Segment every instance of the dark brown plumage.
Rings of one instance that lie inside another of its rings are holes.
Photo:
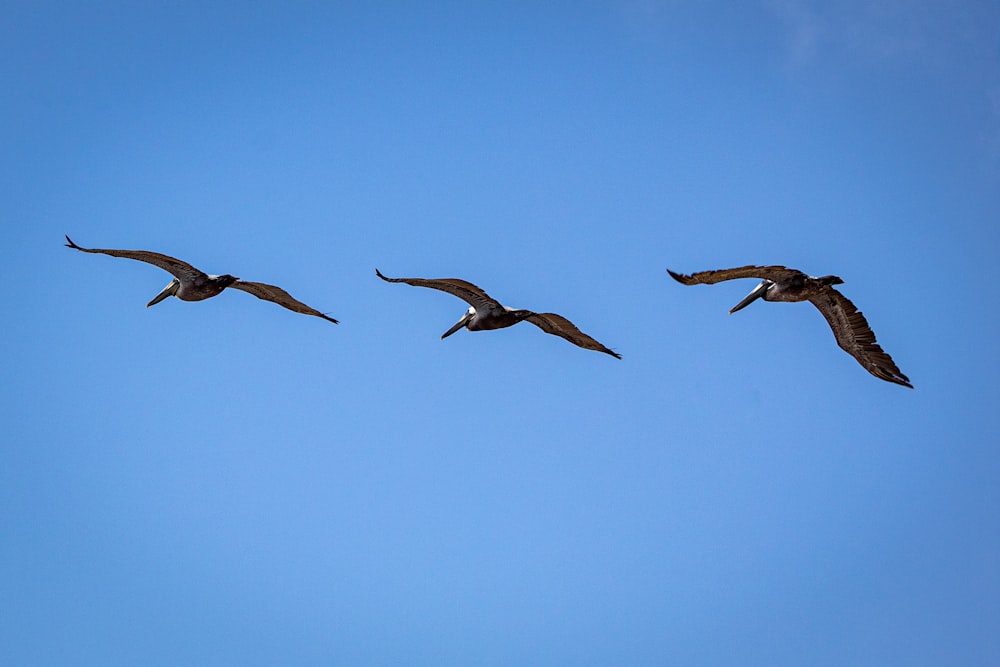
[[[758,298],[768,301],[798,302],[808,300],[822,313],[832,330],[839,346],[858,361],[866,370],[877,378],[911,388],[910,380],[901,372],[892,359],[878,344],[875,336],[863,314],[832,285],[844,283],[838,276],[811,277],[797,270],[781,266],[751,266],[703,272],[686,275],[667,270],[674,279],[686,285],[707,284],[742,278],[757,278],[763,281],[742,301],[729,311],[736,312]]]
[[[440,290],[458,297],[471,305],[465,315],[450,329],[441,336],[445,338],[464,326],[471,331],[498,329],[508,327],[527,320],[547,333],[556,335],[582,348],[602,352],[621,360],[621,355],[608,348],[583,332],[567,319],[555,313],[538,313],[528,310],[505,307],[474,284],[455,278],[432,279],[414,278],[387,278],[376,268],[376,275],[386,282],[401,283]]]
[[[297,300],[280,287],[262,283],[243,281],[231,275],[208,275],[187,263],[172,257],[151,251],[83,248],[75,243],[66,235],[66,246],[87,253],[97,253],[145,262],[158,267],[170,273],[174,278],[146,307],[150,306],[171,295],[186,301],[200,301],[217,295],[228,287],[244,291],[264,300],[273,302],[285,308],[298,313],[315,316],[336,324],[338,321],[311,307]]]

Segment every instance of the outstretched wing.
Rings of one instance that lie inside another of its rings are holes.
[[[435,289],[449,293],[463,300],[481,312],[486,312],[494,309],[503,310],[501,304],[487,294],[480,288],[469,282],[454,278],[433,279],[411,278],[389,278],[381,274],[377,268],[376,273],[382,280],[393,283],[405,283],[410,285]]]
[[[621,355],[608,348],[590,336],[584,333],[566,318],[554,313],[534,313],[525,319],[538,327],[547,333],[559,336],[582,348],[602,352],[621,359]]]
[[[845,297],[833,287],[826,288],[810,296],[809,300],[823,315],[832,329],[839,346],[858,361],[865,369],[877,378],[911,388],[910,380],[900,371],[891,358],[878,344],[875,336],[866,319],[850,300]]]
[[[297,300],[280,287],[262,283],[239,280],[231,285],[230,288],[244,291],[255,296],[260,299],[273,302],[285,308],[298,313],[320,317],[335,324],[340,322],[311,307]]]
[[[169,256],[155,252],[138,250],[98,249],[83,248],[74,243],[67,235],[65,246],[89,253],[98,253],[140,261],[152,264],[168,272],[183,283],[189,284],[207,278],[206,274],[185,262]]]
[[[754,278],[779,282],[792,278],[798,275],[803,276],[802,272],[782,266],[763,266],[750,265],[742,267],[728,269],[705,271],[692,274],[680,274],[667,269],[671,277],[685,285],[706,284],[714,284],[729,280],[745,278]]]

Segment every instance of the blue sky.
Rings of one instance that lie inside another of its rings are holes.
[[[0,473],[0,662],[6,665],[413,664],[985,665],[1000,662],[1000,433],[995,276],[1000,242],[1000,10],[994,2],[634,2],[599,3],[6,3],[0,11],[0,170],[3,298]],[[877,381],[838,348],[822,316],[807,304],[763,304],[727,316],[754,281],[685,288],[665,274],[753,264],[784,264],[814,275],[836,274],[915,390]],[[143,305],[170,280],[159,268],[63,248],[63,233],[84,246],[159,250],[208,271],[276,284],[341,321],[339,327],[230,291],[206,302]],[[378,281],[375,266],[390,276],[464,277],[507,305],[560,313],[624,356],[623,361],[580,349],[527,325],[438,339],[466,307],[448,294]]]

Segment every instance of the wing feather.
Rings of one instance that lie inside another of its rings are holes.
[[[792,278],[798,275],[803,276],[802,272],[782,266],[766,266],[748,265],[741,267],[728,269],[704,271],[691,274],[680,274],[667,269],[668,273],[676,280],[686,285],[705,284],[714,284],[725,281],[744,278],[754,278],[778,282]]]
[[[285,308],[298,313],[319,317],[335,324],[339,322],[323,313],[297,300],[282,288],[268,284],[240,280],[230,285],[231,288],[241,290],[253,295],[260,299],[273,302]]]
[[[590,336],[584,333],[566,318],[554,313],[534,313],[525,319],[538,327],[547,333],[558,336],[582,348],[602,352],[621,359],[621,355],[608,348]]]
[[[151,264],[168,272],[183,283],[192,283],[207,278],[206,274],[186,262],[163,254],[150,251],[109,249],[92,249],[78,246],[66,235],[67,242],[65,246],[88,253],[97,253],[140,261]]]
[[[809,300],[823,315],[832,329],[839,346],[858,361],[866,370],[877,378],[911,388],[913,387],[909,380],[899,369],[888,354],[877,344],[875,335],[866,319],[853,303],[833,287],[829,287],[812,295]]]
[[[502,310],[503,308],[500,303],[491,297],[480,288],[472,283],[456,278],[428,279],[418,278],[387,278],[376,269],[377,276],[386,282],[397,283],[405,283],[410,285],[435,289],[454,295],[480,311],[485,311],[493,309]]]

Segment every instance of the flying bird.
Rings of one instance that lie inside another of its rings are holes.
[[[787,302],[809,301],[822,313],[832,330],[839,346],[858,361],[860,365],[877,378],[911,388],[912,384],[879,345],[866,319],[853,303],[832,286],[844,283],[841,278],[834,276],[813,277],[796,270],[780,266],[751,266],[703,272],[686,275],[667,270],[671,277],[685,285],[710,284],[741,278],[757,278],[763,280],[746,297],[730,310],[730,314],[740,310],[760,297],[766,301]]]
[[[104,254],[146,262],[163,269],[173,275],[173,280],[156,296],[146,306],[153,306],[171,295],[185,301],[200,301],[217,295],[228,287],[245,291],[263,300],[270,301],[295,312],[319,317],[337,325],[338,321],[297,300],[280,287],[262,283],[245,281],[228,274],[220,275],[208,275],[187,263],[172,257],[152,251],[107,249],[88,249],[77,245],[66,235],[66,246],[83,252]]]
[[[443,291],[453,295],[467,302],[470,306],[460,320],[440,337],[444,339],[463,327],[471,331],[490,330],[509,327],[526,320],[537,326],[547,333],[559,336],[582,348],[602,352],[621,360],[621,355],[606,347],[588,335],[582,332],[571,322],[558,314],[550,313],[539,313],[528,310],[510,308],[502,305],[478,287],[464,280],[453,278],[433,279],[411,278],[387,278],[376,267],[376,273],[382,280],[393,283],[405,283],[413,286],[426,287]]]

